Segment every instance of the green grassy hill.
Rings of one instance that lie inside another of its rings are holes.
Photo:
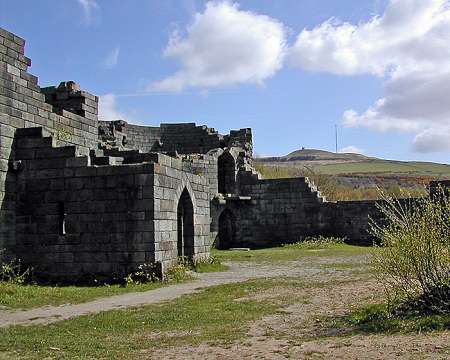
[[[281,157],[263,158],[256,160],[266,166],[275,167],[302,168],[307,167],[322,174],[336,175],[349,174],[365,174],[388,175],[419,176],[423,176],[437,178],[450,178],[450,165],[427,162],[405,161],[387,160],[370,157],[358,154],[337,154],[321,150],[307,149],[302,149]]]

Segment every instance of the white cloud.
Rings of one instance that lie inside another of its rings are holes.
[[[124,113],[120,112],[117,108],[116,96],[110,93],[99,97],[99,120],[105,121],[120,120],[126,120],[130,117]]]
[[[112,69],[116,67],[117,66],[120,52],[120,47],[118,46],[116,46],[107,56],[104,61],[103,64],[106,69]]]
[[[415,137],[413,145],[415,150],[421,152],[426,153],[442,151],[450,151],[450,126],[445,127],[438,127],[434,128],[426,129],[421,132]]]
[[[180,70],[165,79],[152,83],[148,87],[148,91],[180,91],[189,87],[208,88],[243,83],[252,83],[261,84],[276,73],[282,66],[286,50],[286,30],[281,23],[267,16],[247,11],[240,10],[238,4],[226,1],[218,2],[213,1],[207,3],[204,12],[195,14],[193,22],[188,26],[184,37],[177,32],[172,33],[164,53],[165,57],[177,60],[180,65]]]
[[[354,127],[358,126],[380,131],[402,131],[415,133],[414,150],[421,151],[449,151],[450,103],[447,98],[450,91],[450,6],[449,0],[391,0],[383,15],[374,17],[367,22],[356,25],[330,20],[311,30],[302,30],[291,50],[289,57],[291,63],[310,71],[321,71],[344,75],[372,74],[384,80],[384,95],[362,114],[350,109],[343,114],[343,121],[346,126]],[[447,141],[442,140],[447,135]]]
[[[77,1],[82,7],[86,21],[89,22],[92,20],[93,12],[95,10],[99,8],[99,6],[96,0],[77,0]]]
[[[364,152],[363,150],[358,148],[358,147],[351,145],[346,147],[345,147],[339,150],[339,153],[350,153],[363,154]]]

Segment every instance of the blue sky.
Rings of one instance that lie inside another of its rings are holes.
[[[450,107],[445,98],[450,69],[448,50],[438,45],[450,38],[447,1],[443,0],[246,0],[235,2],[188,0],[0,0],[0,26],[27,39],[26,54],[32,58],[31,72],[39,77],[41,86],[55,85],[61,81],[74,80],[86,90],[102,97],[104,118],[123,117],[134,123],[156,125],[162,122],[194,122],[216,128],[221,132],[247,127],[253,128],[255,152],[260,155],[283,155],[301,147],[334,150],[334,125],[339,124],[339,149],[362,151],[367,155],[393,159],[434,161],[449,163],[450,156]],[[414,24],[418,31],[405,31]]]

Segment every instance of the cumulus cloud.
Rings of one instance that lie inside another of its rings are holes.
[[[442,151],[450,151],[450,126],[448,127],[439,127],[426,129],[422,131],[415,137],[413,145],[415,150],[420,152],[427,153]]]
[[[120,52],[120,47],[118,46],[116,46],[106,57],[103,63],[103,66],[107,69],[112,69],[116,67],[117,66]]]
[[[99,97],[99,120],[105,121],[120,120],[126,120],[130,117],[125,114],[119,111],[117,107],[116,95],[110,93]]]
[[[164,51],[164,56],[175,60],[180,64],[180,69],[172,75],[160,81],[152,83],[148,86],[148,91],[180,91],[188,87],[208,88],[243,83],[253,83],[260,84],[275,74],[282,66],[286,50],[286,31],[282,23],[267,16],[239,9],[238,4],[227,1],[217,2],[213,1],[207,3],[204,12],[195,14],[193,22],[188,26],[183,37],[178,31],[172,34]]]
[[[83,10],[85,18],[86,21],[89,22],[93,19],[92,18],[94,10],[98,9],[100,7],[99,6],[96,0],[77,0],[77,1],[81,6]]]
[[[364,152],[363,150],[358,148],[358,147],[351,145],[346,147],[345,147],[339,150],[339,153],[350,153],[363,154]]]
[[[311,30],[302,30],[290,52],[289,59],[292,64],[310,71],[320,71],[343,75],[373,74],[384,80],[384,95],[364,112],[360,113],[352,109],[345,112],[342,119],[346,126],[355,127],[359,126],[379,131],[388,131],[395,130],[415,133],[414,149],[421,152],[448,151],[450,141],[450,102],[448,96],[450,89],[450,6],[449,0],[391,0],[382,16],[375,16],[367,22],[355,25],[331,19]],[[447,135],[447,141],[442,140]]]

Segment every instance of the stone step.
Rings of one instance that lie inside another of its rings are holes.
[[[52,137],[28,137],[24,137],[18,138],[16,144],[17,149],[24,149],[43,148],[48,148],[52,147],[53,141]]]
[[[51,136],[50,132],[49,132],[42,127],[31,127],[29,128],[20,128],[16,130],[15,135],[16,138],[38,138],[47,137]]]
[[[36,158],[50,159],[55,158],[72,158],[77,156],[77,150],[76,146],[63,146],[65,147],[49,148],[40,148],[36,150]]]
[[[92,165],[102,166],[107,165],[119,165],[123,164],[124,158],[122,157],[117,157],[105,156],[103,157],[96,157],[92,158]]]

